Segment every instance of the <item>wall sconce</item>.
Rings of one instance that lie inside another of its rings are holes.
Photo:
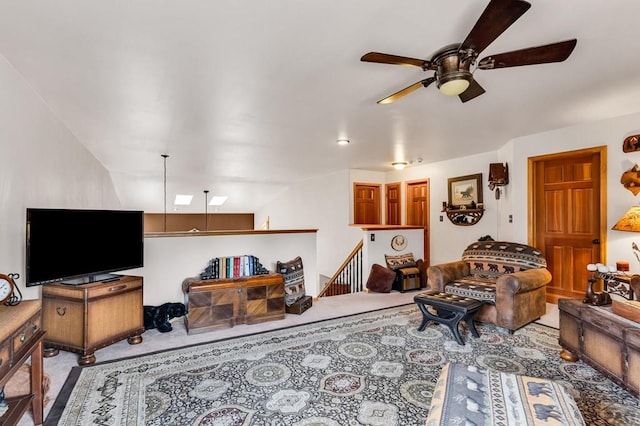
[[[497,201],[500,197],[500,186],[504,186],[509,183],[508,176],[508,167],[507,163],[491,163],[490,166],[488,181],[490,190],[495,190],[495,197]]]

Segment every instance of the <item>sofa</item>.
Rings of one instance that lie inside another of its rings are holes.
[[[474,317],[475,321],[491,323],[508,330],[512,333],[519,328],[541,317],[546,311],[546,286],[551,280],[551,274],[546,267],[546,260],[542,252],[531,246],[514,242],[498,241],[479,241],[471,244],[462,252],[462,260],[431,266],[427,269],[428,282],[431,289],[485,301],[484,305]]]

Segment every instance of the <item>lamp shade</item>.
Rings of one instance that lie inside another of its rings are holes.
[[[640,232],[640,206],[633,206],[623,215],[612,228],[614,230],[633,232]]]
[[[440,92],[448,96],[457,96],[464,92],[468,88],[470,84],[468,80],[460,78],[461,79],[456,79],[447,81],[441,84],[439,87]]]

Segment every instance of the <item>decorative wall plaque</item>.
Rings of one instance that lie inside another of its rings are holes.
[[[623,152],[627,153],[629,152],[633,152],[640,151],[640,135],[632,135],[627,137],[626,137],[623,142]]]
[[[623,173],[620,181],[623,186],[630,191],[636,196],[640,190],[640,173],[638,164],[635,164],[634,166]]]

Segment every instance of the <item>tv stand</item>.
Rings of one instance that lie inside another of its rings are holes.
[[[145,331],[143,315],[143,277],[121,275],[116,277],[117,281],[96,282],[76,285],[67,285],[59,283],[47,284],[42,287],[42,315],[43,327],[47,332],[44,341],[44,357],[56,356],[60,349],[80,354],[78,365],[93,364],[96,360],[95,351],[126,338],[131,345],[143,342],[141,334]]]

